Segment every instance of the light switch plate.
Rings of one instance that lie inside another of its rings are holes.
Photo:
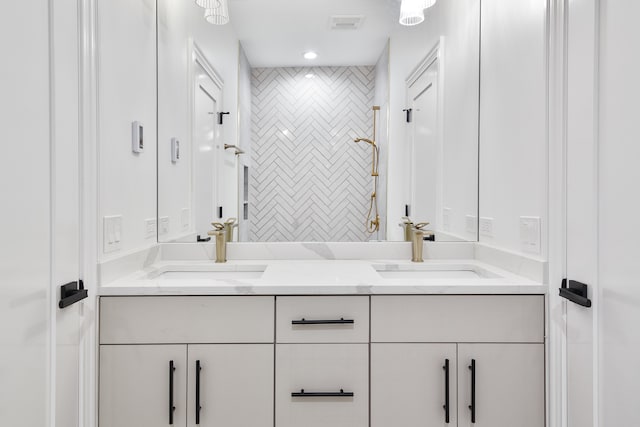
[[[520,238],[523,251],[524,251],[536,254],[540,254],[541,244],[541,221],[540,217],[520,216]]]
[[[122,235],[122,215],[116,215],[114,216],[105,216],[103,219],[103,253],[109,253],[117,251],[121,249]]]
[[[169,231],[169,218],[170,217],[166,216],[164,217],[160,217],[159,219],[159,223],[158,234],[160,235],[164,235],[168,233]]]
[[[472,234],[476,234],[477,232],[477,216],[473,215],[465,215],[466,232]]]
[[[479,221],[479,234],[483,236],[489,237],[493,237],[493,223],[494,219],[489,217],[481,217]]]
[[[181,211],[181,223],[182,231],[188,231],[190,224],[190,209],[188,208],[183,208]]]
[[[150,218],[145,220],[145,238],[153,238],[157,237],[157,222],[156,218]]]
[[[444,231],[448,231],[450,230],[452,211],[452,209],[447,207],[442,208],[443,229]]]

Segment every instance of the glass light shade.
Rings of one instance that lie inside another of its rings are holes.
[[[423,2],[424,4],[425,0],[402,0],[400,13],[399,24],[407,26],[411,26],[419,24],[424,21]]]
[[[216,25],[226,25],[229,21],[229,14],[228,9],[227,0],[220,0],[220,6],[216,8],[210,9],[206,9],[204,16],[207,22]]]
[[[195,3],[199,6],[206,9],[214,9],[220,7],[221,3],[221,0],[195,0]]]
[[[436,1],[437,0],[422,0],[423,5],[422,6],[423,9],[427,9],[435,5]]]

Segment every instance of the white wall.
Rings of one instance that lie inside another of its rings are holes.
[[[380,148],[379,155],[379,185],[377,191],[380,215],[380,228],[378,233],[378,239],[385,240],[387,235],[387,195],[389,151],[390,151],[389,138],[389,118],[390,110],[389,99],[390,95],[389,66],[390,62],[389,53],[389,43],[387,43],[380,56],[375,66],[374,105],[380,106],[376,129],[376,142]]]
[[[122,250],[101,256],[106,259],[143,246],[155,243],[155,238],[145,239],[144,219],[156,217],[156,90],[155,57],[155,0],[114,0],[98,3],[98,34],[99,160],[99,222],[106,215],[122,215]],[[131,149],[131,127],[133,121],[141,121],[145,127],[145,152],[135,155]],[[99,224],[98,249],[102,254],[102,228]]]
[[[493,236],[480,235],[480,241],[488,245],[546,259],[547,165],[547,141],[546,104],[547,100],[546,41],[546,0],[482,0],[482,17],[480,135],[480,217],[493,218]],[[542,217],[541,253],[535,254],[524,252],[520,239],[519,216]]]
[[[243,49],[240,45],[239,59],[238,82],[238,144],[246,152],[239,157],[238,175],[239,191],[239,195],[238,218],[239,222],[238,235],[240,241],[248,241],[250,233],[250,221],[243,219],[244,185],[244,174],[243,167],[248,166],[251,171],[251,118],[251,67]],[[250,201],[249,203],[249,215],[252,214]]]
[[[237,138],[238,42],[231,23],[223,26],[211,25],[203,19],[203,10],[192,1],[170,0],[159,0],[158,5],[158,132],[159,140],[158,165],[158,203],[159,217],[168,216],[170,223],[169,234],[159,236],[160,241],[169,241],[192,234],[194,225],[194,205],[192,199],[193,168],[190,159],[199,153],[192,153],[192,124],[189,91],[193,84],[189,54],[191,39],[198,46],[210,64],[224,81],[221,110],[232,112],[225,117],[224,124],[220,130],[219,153],[222,158],[219,164],[222,169],[218,175],[221,179],[219,204],[223,206],[225,217],[234,216],[237,209],[237,180],[235,174],[235,159],[229,150],[223,153],[222,143],[236,144]],[[183,149],[179,163],[171,164],[170,147],[172,137],[180,138]],[[185,208],[191,211],[191,226],[184,230],[180,215]]]
[[[154,244],[156,237],[146,237],[145,219],[155,218],[157,213],[156,192],[156,20],[154,0],[114,0],[99,3],[98,10],[99,99],[100,221],[104,215],[123,215],[122,247],[119,251],[101,255],[102,261]],[[224,81],[224,110],[232,113],[225,119],[223,143],[235,144],[237,140],[237,80],[238,42],[231,25],[215,26],[207,23],[203,17],[203,10],[190,1],[172,0],[160,0],[158,12],[159,78],[159,136],[160,150],[157,154],[162,165],[159,207],[162,216],[170,216],[169,233],[161,238],[167,240],[181,235],[181,209],[190,206],[190,181],[187,161],[173,166],[168,159],[171,136],[180,138],[188,155],[191,127],[188,99],[189,77],[188,38],[193,38]],[[145,124],[145,153],[136,154],[131,153],[131,122],[138,120]],[[230,206],[224,209],[228,212],[234,211],[237,203],[235,199],[224,201]],[[98,252],[102,252],[102,229],[100,225]]]
[[[451,209],[451,233],[475,241],[475,235],[466,233],[465,220],[466,215],[477,215],[477,164],[478,108],[479,7],[477,0],[448,0],[439,2],[425,12],[425,22],[414,27],[396,27],[391,36],[390,45],[390,148],[389,159],[387,239],[401,241],[404,237],[398,224],[410,199],[410,172],[409,168],[411,143],[403,109],[407,108],[405,80],[416,66],[432,49],[440,38],[444,36],[444,59],[442,67],[444,74],[443,134],[445,151],[444,204]],[[414,218],[421,222],[430,218]]]

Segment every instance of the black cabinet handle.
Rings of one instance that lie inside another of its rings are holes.
[[[195,424],[200,424],[200,411],[202,408],[200,404],[200,378],[201,364],[200,360],[196,360],[196,369],[195,388],[196,386],[195,397],[196,400],[195,405]]]
[[[471,422],[474,423],[476,422],[476,363],[475,359],[472,359],[469,368],[471,371],[471,405],[468,406],[471,412]]]
[[[445,359],[445,364],[443,368],[445,372],[445,403],[443,407],[445,411],[445,423],[449,423],[450,421],[450,378],[449,363],[449,359]]]
[[[300,392],[292,392],[291,395],[293,397],[353,397],[355,393],[351,392],[346,392],[342,389],[338,392],[307,392],[303,389],[301,389]]]
[[[320,320],[308,320],[304,318],[298,320],[292,320],[292,325],[303,325],[326,324],[353,324],[355,323],[353,319],[346,319],[342,318],[338,319]]]
[[[563,279],[562,286],[559,290],[559,295],[575,303],[584,307],[591,307],[592,304],[590,299],[587,298],[588,292],[588,286],[583,283],[571,280]]]
[[[169,424],[173,426],[173,418],[175,409],[174,402],[174,372],[176,369],[174,365],[174,361],[172,359],[169,363]]]

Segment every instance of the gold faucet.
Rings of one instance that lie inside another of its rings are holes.
[[[408,216],[401,217],[402,221],[402,222],[398,224],[399,226],[403,228],[404,235],[404,239],[407,243],[408,242],[412,241],[412,237],[413,223]]]
[[[235,218],[229,218],[223,224],[225,228],[226,238],[226,242],[233,242],[233,229],[237,227],[238,227],[237,219]]]
[[[423,251],[424,235],[430,235],[434,234],[430,231],[422,230],[430,223],[424,222],[413,225],[411,229],[412,256],[411,262],[423,262]]]
[[[216,263],[224,263],[227,261],[226,256],[226,232],[224,224],[213,222],[215,223],[211,223],[214,228],[214,230],[208,232],[208,235],[215,236],[216,246]]]

